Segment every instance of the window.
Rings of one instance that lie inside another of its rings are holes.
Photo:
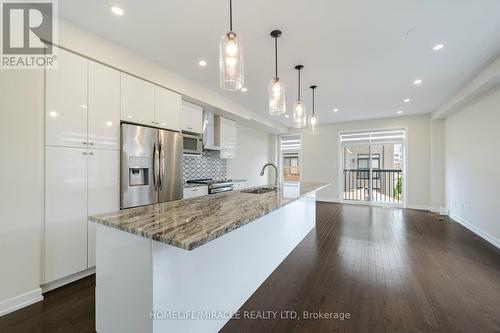
[[[280,172],[282,179],[283,183],[292,183],[300,181],[300,163],[301,141],[301,135],[287,135],[280,137],[280,145],[281,163]]]
[[[360,131],[348,133],[343,133],[339,135],[341,157],[343,165],[339,173],[339,188],[343,195],[344,200],[386,204],[403,205],[406,192],[404,178],[405,153],[406,129],[388,129],[386,130]]]
[[[358,154],[357,157],[357,178],[360,179],[369,179],[369,155],[367,154]],[[380,154],[372,154],[372,169],[375,170],[380,169]],[[379,175],[379,173],[377,172],[373,172],[373,177],[374,179],[378,179]]]

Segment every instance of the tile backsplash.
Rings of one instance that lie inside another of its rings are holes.
[[[218,158],[214,158],[209,156],[209,152],[203,152],[201,156],[195,156],[183,155],[183,181],[185,182],[191,179],[209,178],[216,179],[227,179],[227,160]]]

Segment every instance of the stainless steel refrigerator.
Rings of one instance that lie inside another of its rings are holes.
[[[129,124],[121,124],[121,140],[122,144],[121,155],[121,200],[120,205],[122,209],[127,208],[181,199],[183,195],[182,176],[182,135],[176,132]]]

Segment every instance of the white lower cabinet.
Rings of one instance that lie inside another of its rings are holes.
[[[87,268],[87,153],[87,149],[63,147],[46,147],[45,188],[45,233],[44,242],[45,246],[44,257],[44,282],[48,283],[83,270]]]
[[[119,210],[119,162],[120,152],[111,150],[90,150],[88,157],[88,204],[87,211],[89,216],[104,213],[111,212]],[[88,222],[88,267],[95,267],[95,224]]]
[[[95,232],[93,224],[88,222],[88,215],[119,210],[119,151],[46,146],[45,187],[44,283],[48,283],[68,276],[77,273],[95,265]]]
[[[208,195],[208,186],[197,186],[193,187],[188,187],[183,189],[183,199],[197,197],[201,196]]]

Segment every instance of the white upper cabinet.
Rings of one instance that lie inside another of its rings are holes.
[[[199,106],[186,101],[182,101],[182,130],[185,131],[200,134],[203,132],[202,128],[202,124],[203,112],[202,107]]]
[[[220,146],[220,158],[231,159],[236,159],[237,155],[237,123],[234,121],[226,118],[220,117],[216,117],[215,125],[216,131],[215,129],[216,135],[215,140]]]
[[[88,216],[111,212],[119,210],[120,187],[119,182],[119,170],[120,152],[109,150],[89,150],[88,157]],[[95,267],[95,223],[89,222],[88,225],[88,267]]]
[[[120,148],[120,72],[111,68],[89,60],[89,95],[88,116],[89,136],[88,141],[90,147],[116,150]]]
[[[87,149],[46,146],[45,189],[44,259],[44,282],[47,283],[87,269]]]
[[[181,131],[181,102],[182,100],[180,95],[167,89],[156,86],[155,89],[155,120],[157,127],[159,127],[170,130]]]
[[[87,79],[88,61],[87,59],[61,49],[58,50],[58,67],[53,69],[46,69],[46,108],[45,112],[46,122],[46,144],[58,146],[87,147]]]
[[[121,73],[121,120],[128,121],[135,123],[147,125],[155,125],[155,86],[148,82],[124,73]]]

